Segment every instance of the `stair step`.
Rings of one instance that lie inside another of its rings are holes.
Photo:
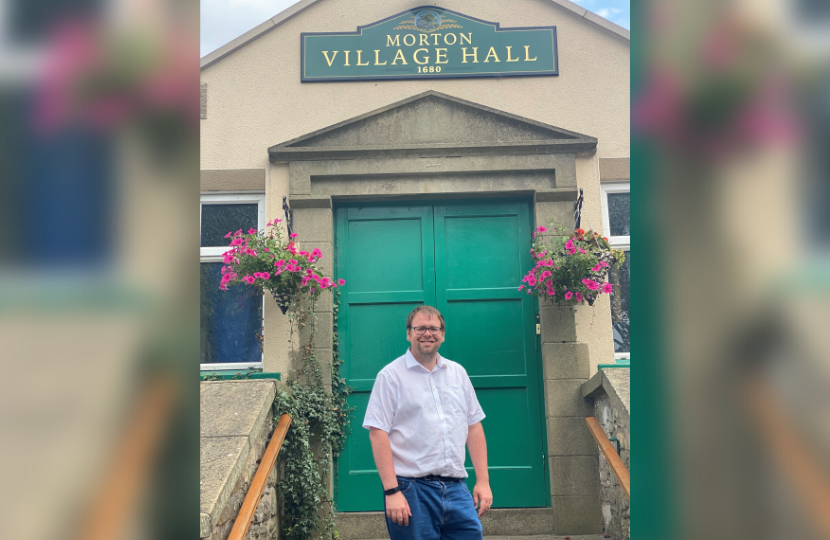
[[[560,540],[565,536],[549,536],[554,529],[553,508],[515,508],[513,509],[492,509],[482,517],[482,526],[484,535],[490,539],[496,540],[500,537],[511,537],[511,540],[524,537],[531,537],[535,540]],[[337,527],[341,540],[368,540],[379,539],[388,537],[385,520],[383,512],[349,512],[337,514]],[[571,536],[571,540],[594,540],[592,536]],[[604,536],[596,536],[597,540]]]
[[[568,538],[571,540],[606,540],[604,535],[570,535],[566,536],[556,535],[532,535],[530,536],[487,536],[487,540],[564,540]],[[365,540],[389,540],[388,534],[385,538],[367,539]]]

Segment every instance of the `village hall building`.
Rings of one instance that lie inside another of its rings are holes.
[[[272,298],[254,296],[243,286],[220,292],[221,253],[227,249],[226,233],[285,218],[287,205],[302,249],[320,248],[324,256],[319,263],[325,274],[344,279],[338,315],[340,374],[354,390],[352,429],[335,476],[334,496],[337,512],[377,511],[383,507],[367,431],[360,427],[374,379],[381,368],[406,352],[405,319],[417,304],[435,305],[446,317],[446,340],[439,353],[466,368],[484,412],[494,508],[551,508],[560,534],[602,532],[596,444],[584,424],[593,411],[580,388],[601,366],[629,361],[629,86],[630,32],[567,0],[445,0],[435,5],[383,0],[303,0],[201,59],[201,369],[259,369],[274,373],[289,373],[288,322]],[[530,266],[531,232],[554,222],[573,229],[575,200],[583,192],[582,228],[601,230],[627,255],[614,296],[602,295],[594,306],[556,307],[517,290]],[[316,304],[316,353],[323,362],[332,359],[333,305],[328,293]]]

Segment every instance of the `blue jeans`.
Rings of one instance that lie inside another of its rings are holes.
[[[412,514],[407,526],[397,524],[386,517],[386,521],[391,540],[482,540],[482,526],[470,492],[462,478],[457,481],[431,480],[416,478],[397,477],[398,483],[409,505]]]

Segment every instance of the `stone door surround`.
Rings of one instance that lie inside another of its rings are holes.
[[[573,224],[573,204],[577,195],[575,155],[595,153],[597,139],[433,91],[429,91],[269,148],[269,161],[289,163],[289,201],[294,213],[294,230],[299,233],[304,249],[319,248],[323,253],[324,271],[331,272],[334,258],[333,206],[342,201],[374,201],[519,196],[532,198],[536,224],[546,225],[552,221],[568,226]],[[545,306],[540,309],[548,455],[555,534],[588,534],[602,532],[596,447],[583,422],[591,414],[590,406],[581,396],[580,387],[589,377],[588,345],[576,343],[574,319],[571,310]],[[325,299],[316,305],[317,327],[315,346],[318,359],[330,362],[332,349],[332,304]]]

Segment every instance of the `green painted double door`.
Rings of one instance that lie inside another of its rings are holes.
[[[419,304],[435,305],[445,317],[447,328],[441,354],[466,368],[486,417],[483,424],[487,440],[490,482],[494,495],[494,507],[548,507],[543,446],[543,416],[535,328],[535,299],[517,290],[522,274],[529,270],[531,221],[527,202],[499,202],[346,207],[336,209],[336,275],[348,282],[341,290],[339,317],[341,374],[355,390],[349,399],[354,411],[347,443],[338,461],[336,503],[339,511],[383,510],[380,479],[375,467],[368,432],[362,424],[374,380],[380,369],[407,351],[405,324],[408,313]],[[475,484],[475,474],[468,454],[466,464],[470,489]]]

